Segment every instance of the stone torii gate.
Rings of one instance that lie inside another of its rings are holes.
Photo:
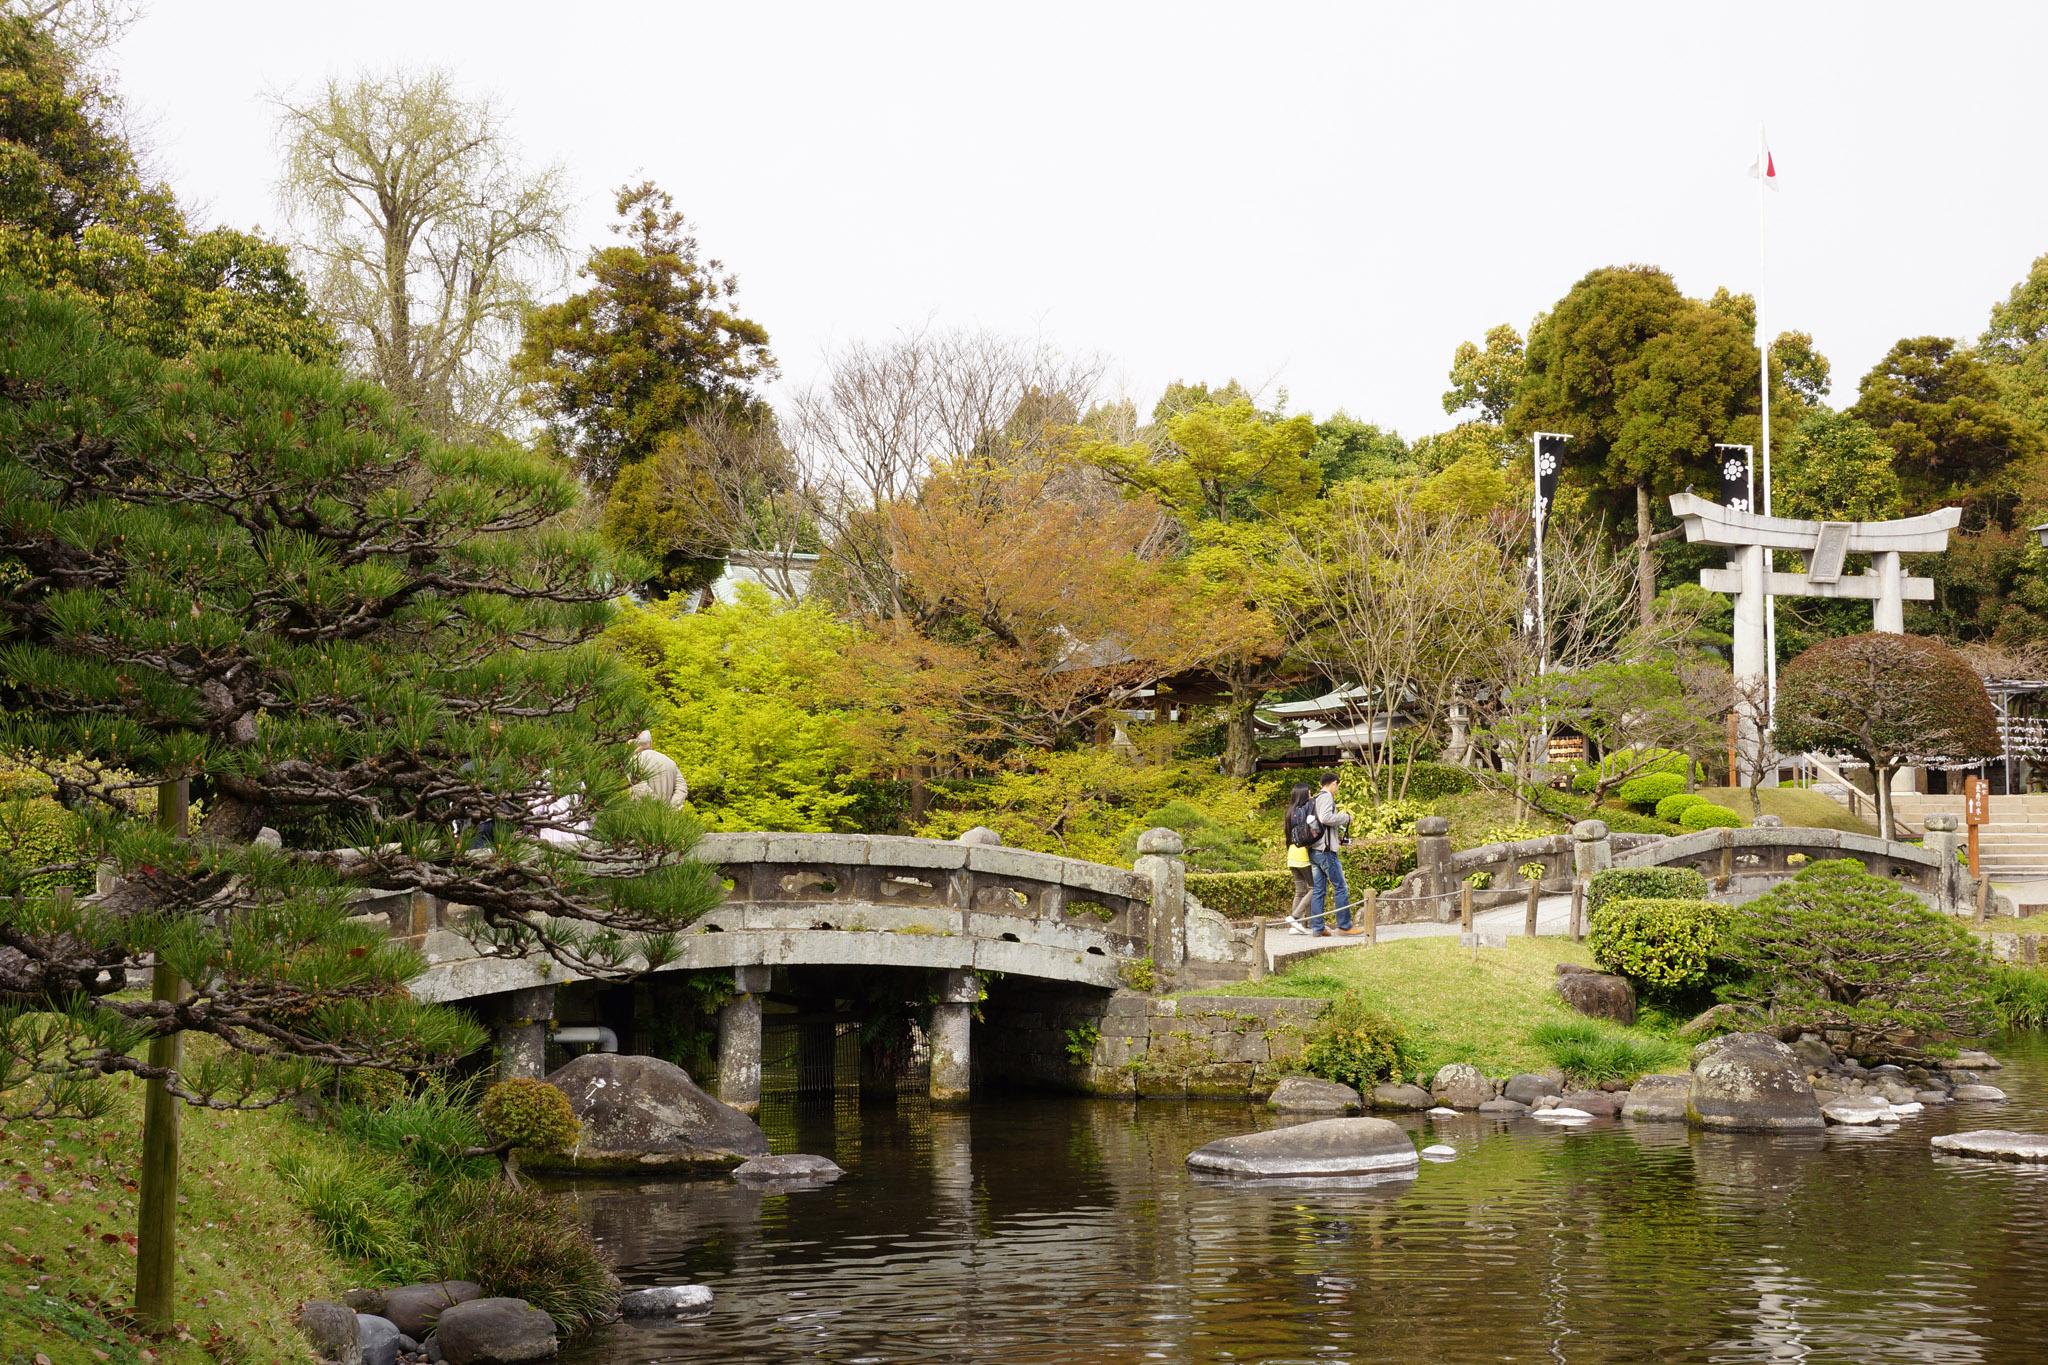
[[[1701,586],[1734,597],[1732,670],[1737,680],[1764,677],[1767,665],[1766,600],[1779,595],[1871,600],[1874,632],[1904,633],[1903,605],[1907,600],[1932,601],[1933,580],[1904,575],[1901,554],[1942,552],[1960,519],[1960,508],[1945,508],[1916,517],[1877,522],[1827,522],[1767,516],[1733,509],[1689,491],[1670,496],[1671,511],[1682,521],[1688,542],[1729,548],[1728,567],[1701,570]],[[1804,572],[1780,572],[1770,566],[1769,551],[1796,551],[1806,559]],[[1843,567],[1849,554],[1869,554],[1872,568],[1860,574],[1846,574]]]

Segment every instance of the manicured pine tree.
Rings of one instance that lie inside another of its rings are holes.
[[[41,1116],[93,1107],[110,1075],[138,1075],[156,1092],[146,1140],[140,1316],[168,1322],[177,1101],[220,1108],[277,1102],[339,1066],[410,1070],[444,1063],[482,1041],[462,1015],[414,1003],[404,988],[420,959],[350,917],[352,893],[422,891],[468,908],[467,931],[489,953],[549,956],[579,974],[627,971],[668,957],[672,933],[718,900],[713,871],[687,860],[695,826],[658,803],[627,800],[626,740],[649,716],[623,665],[592,641],[608,622],[615,573],[595,538],[569,524],[578,490],[564,470],[513,446],[445,446],[397,414],[384,393],[329,369],[242,351],[167,361],[109,338],[81,306],[0,282],[0,749],[42,769],[87,827],[85,859],[114,876],[103,895],[25,894],[50,868],[12,868],[0,891],[0,1111]],[[155,963],[151,997],[115,990],[127,966]],[[161,779],[163,821],[142,815],[137,794]],[[195,1033],[211,1040],[180,1061],[175,1041]],[[204,814],[188,828],[179,817],[187,789]]]

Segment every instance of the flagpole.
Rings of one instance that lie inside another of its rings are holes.
[[[1769,364],[1769,334],[1766,323],[1767,253],[1767,225],[1766,198],[1773,169],[1764,126],[1760,120],[1757,168],[1759,223],[1759,281],[1756,301],[1758,344],[1760,363],[1760,387],[1762,490],[1761,513],[1767,516],[1772,514]],[[1764,587],[1766,642],[1766,716],[1774,714],[1776,683],[1775,600],[1770,591],[1770,561],[1767,557]]]
[[[1545,433],[1533,433],[1532,438],[1532,471],[1534,478],[1534,543],[1536,626],[1539,678],[1547,671],[1547,626],[1545,614],[1544,531],[1546,518],[1542,488],[1542,443]]]

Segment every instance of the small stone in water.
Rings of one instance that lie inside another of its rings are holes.
[[[1454,1117],[1458,1116],[1458,1111],[1448,1107],[1438,1106],[1432,1108],[1427,1111],[1428,1116],[1435,1117]]]
[[[629,1292],[619,1301],[619,1312],[625,1316],[652,1316],[702,1311],[710,1307],[713,1299],[712,1291],[704,1285],[677,1285],[656,1287]]]
[[[1594,1116],[1585,1110],[1572,1107],[1559,1106],[1550,1109],[1536,1112],[1531,1116],[1541,1121],[1570,1123],[1590,1121]]]
[[[2006,1093],[1998,1087],[1983,1084],[1958,1085],[1951,1095],[1955,1101],[1977,1101],[1992,1102],[2003,1101],[2007,1099]]]
[[[1425,1158],[1440,1161],[1453,1160],[1457,1155],[1457,1150],[1450,1145],[1438,1143],[1421,1148],[1420,1155]]]

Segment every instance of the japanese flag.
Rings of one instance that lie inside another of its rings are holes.
[[[1773,191],[1778,189],[1778,174],[1775,168],[1774,160],[1766,143],[1761,148],[1758,160],[1752,163],[1749,173],[1752,178],[1759,178]]]

